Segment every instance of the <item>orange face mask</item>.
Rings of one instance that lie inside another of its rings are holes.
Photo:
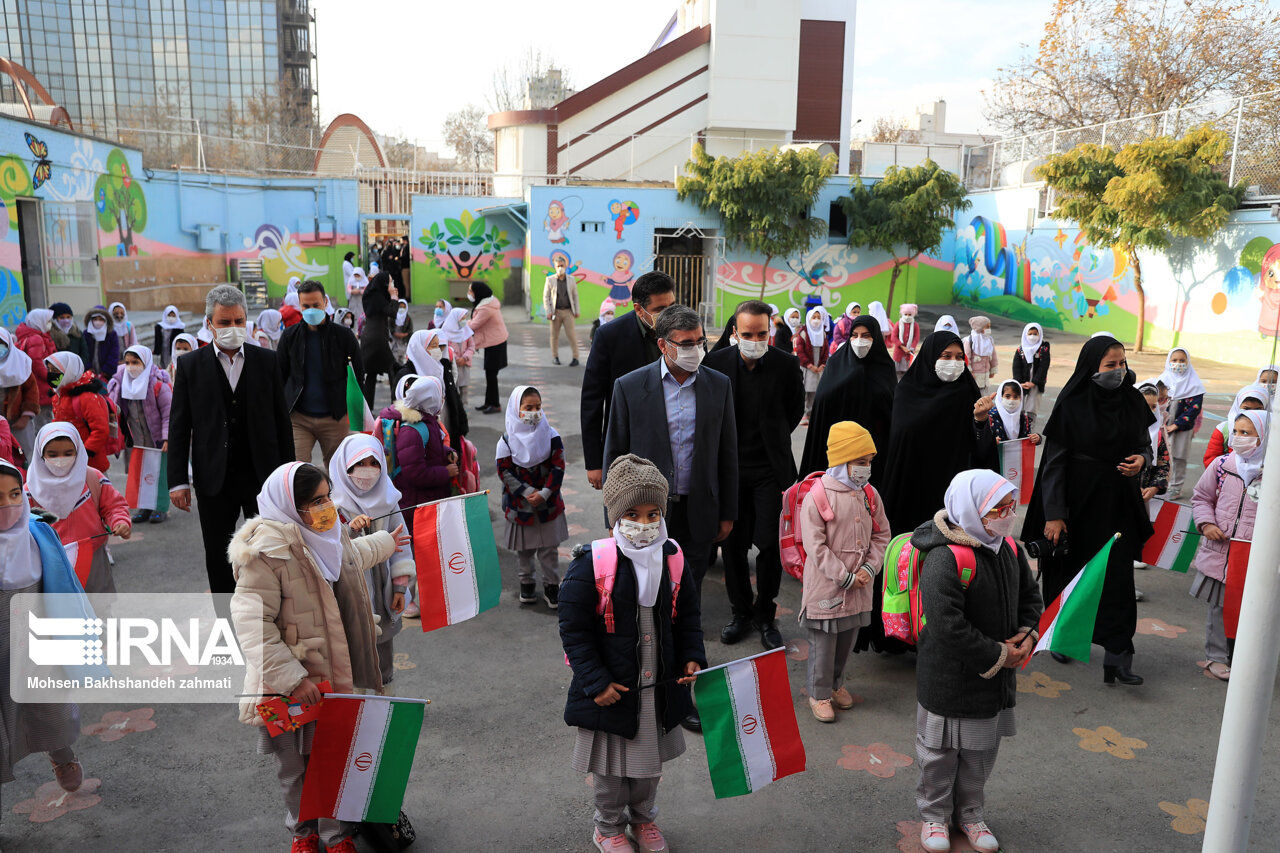
[[[336,525],[338,514],[335,504],[329,503],[325,507],[307,510],[307,514],[310,520],[309,525],[314,531],[322,533],[329,531]]]

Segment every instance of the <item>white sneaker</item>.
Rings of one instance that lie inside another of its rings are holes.
[[[921,846],[930,853],[949,853],[951,847],[948,826],[943,823],[926,821],[922,823],[920,840]]]
[[[1150,568],[1149,565],[1141,561],[1135,560],[1133,565],[1135,570],[1146,570]]]
[[[984,822],[962,824],[961,828],[972,846],[981,853],[998,853],[1000,847],[996,838]]]

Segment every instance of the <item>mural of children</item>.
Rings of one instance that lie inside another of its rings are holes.
[[[1270,247],[1264,256],[1260,267],[1259,284],[1261,303],[1258,328],[1260,333],[1268,337],[1280,335],[1280,242]]]
[[[568,227],[570,223],[565,211],[564,203],[559,200],[552,200],[548,206],[548,212],[543,224],[547,231],[549,241],[554,244],[565,244],[569,242],[567,235]]]
[[[622,243],[623,237],[624,226],[634,223],[638,219],[639,209],[635,202],[629,201],[625,202],[615,199],[609,203],[609,212],[612,219],[617,241]]]
[[[631,285],[634,278],[632,267],[634,263],[634,255],[629,250],[619,250],[613,258],[613,273],[604,280],[610,287],[609,297],[617,306],[631,301]]]

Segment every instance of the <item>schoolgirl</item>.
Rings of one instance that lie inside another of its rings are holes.
[[[1039,401],[1044,392],[1051,359],[1051,350],[1049,342],[1045,339],[1041,324],[1032,322],[1026,325],[1023,330],[1019,349],[1015,351],[1013,362],[1013,378],[1020,382],[1024,391],[1022,411],[1031,416],[1033,425],[1038,414]]]
[[[1178,347],[1171,350],[1166,359],[1165,370],[1159,380],[1168,388],[1172,409],[1167,418],[1165,428],[1169,445],[1171,464],[1169,483],[1169,498],[1175,500],[1180,499],[1192,441],[1203,420],[1203,399],[1206,390],[1190,360],[1189,353],[1185,348]]]
[[[171,379],[168,372],[154,365],[151,350],[145,346],[135,345],[126,350],[123,363],[108,386],[108,393],[116,402],[120,417],[120,424],[127,448],[142,447],[162,450],[160,472],[166,471],[167,442],[172,394]],[[148,522],[160,524],[166,519],[169,505],[167,482],[162,481],[157,492],[158,506],[154,509],[138,509],[131,520],[135,524]]]
[[[807,425],[812,408],[814,397],[829,355],[827,346],[826,311],[819,306],[810,310],[807,315],[804,333],[795,335],[793,339],[793,348],[802,368],[805,394],[805,410],[802,425]]]

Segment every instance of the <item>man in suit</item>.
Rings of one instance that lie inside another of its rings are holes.
[[[218,285],[206,296],[206,321],[215,341],[177,359],[170,417],[168,471],[172,503],[178,509],[190,512],[192,487],[199,500],[199,513],[210,592],[233,593],[235,586],[226,552],[241,512],[246,519],[257,516],[256,498],[270,472],[294,458],[293,431],[275,351],[245,344],[247,307],[244,295],[233,285]],[[194,467],[194,484],[188,481],[188,461]]]
[[[575,326],[575,321],[580,315],[577,282],[567,271],[567,261],[563,253],[555,258],[555,272],[547,277],[544,283],[543,303],[546,316],[550,324],[551,347],[554,365],[562,364],[557,354],[561,329],[568,335],[571,346],[572,358],[570,366],[577,366],[579,362],[579,349]]]
[[[583,453],[589,482],[595,490],[602,488],[604,464],[604,438],[609,415],[610,398],[617,379],[637,369],[659,361],[660,355],[658,340],[654,328],[658,315],[675,301],[674,282],[666,273],[654,271],[640,276],[632,287],[633,311],[599,327],[589,353],[582,383],[580,413]]]
[[[757,299],[740,303],[733,318],[736,329],[735,345],[708,354],[705,364],[730,378],[737,422],[739,486],[737,520],[723,547],[726,588],[733,612],[732,620],[721,632],[722,643],[735,644],[754,629],[759,631],[763,647],[771,650],[784,644],[775,622],[776,601],[782,573],[778,540],[778,525],[782,492],[796,481],[797,473],[790,437],[804,415],[804,388],[798,357],[768,345],[771,308]],[[753,601],[748,555],[753,544],[759,549],[756,559],[756,592]]]

